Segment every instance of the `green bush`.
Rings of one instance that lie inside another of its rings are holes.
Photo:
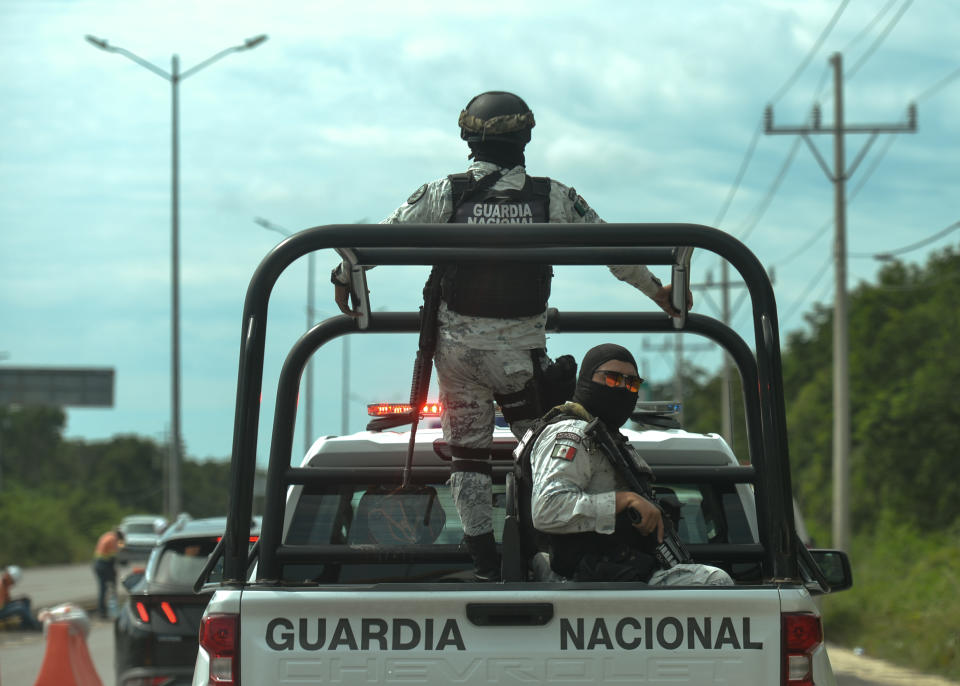
[[[880,657],[891,662],[960,681],[960,521],[945,531],[920,533],[908,525],[902,524],[889,512],[879,520],[874,534],[855,537],[851,559],[854,575],[854,588],[827,598],[823,602],[825,630],[829,641],[850,647],[861,646],[867,656]]]
[[[0,499],[0,520],[5,523],[0,529],[0,549],[3,557],[0,564],[16,564],[24,566],[85,561],[91,559],[93,547],[99,534],[118,522],[121,513],[119,507],[111,501],[75,493],[62,495],[47,489],[43,491],[7,485]]]

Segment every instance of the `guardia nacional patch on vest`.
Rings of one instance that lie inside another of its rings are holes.
[[[457,219],[458,223],[476,224],[499,223],[543,223],[547,221],[546,211],[542,205],[535,202],[508,202],[489,201],[466,203],[458,208]]]
[[[416,204],[424,195],[427,189],[428,184],[423,184],[409,196],[406,202],[410,205]]]

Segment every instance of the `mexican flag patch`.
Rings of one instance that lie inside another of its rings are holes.
[[[577,453],[577,448],[572,446],[566,445],[558,442],[554,447],[551,453],[551,458],[560,459],[568,461],[572,461]]]

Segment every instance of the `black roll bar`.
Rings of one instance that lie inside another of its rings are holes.
[[[267,316],[270,295],[279,276],[296,258],[320,249],[352,248],[360,265],[519,261],[550,264],[619,264],[676,265],[680,246],[706,249],[726,259],[743,277],[752,299],[756,357],[735,333],[715,320],[691,312],[680,330],[711,337],[731,354],[743,381],[750,458],[756,471],[757,502],[765,575],[778,580],[798,577],[795,541],[776,304],[768,276],[756,257],[738,240],[714,228],[693,224],[529,224],[485,225],[482,231],[451,230],[450,226],[430,224],[378,225],[341,225],[315,226],[283,240],[260,263],[249,284],[243,312],[230,483],[230,507],[224,543],[224,584],[242,585],[245,580],[254,477]],[[307,359],[319,346],[337,336],[360,331],[354,319],[338,315],[314,327],[293,347],[281,373],[267,481],[267,507],[261,531],[261,578],[276,578],[282,519],[270,513],[282,513],[290,461],[297,386]],[[659,313],[567,313],[554,316],[553,326],[562,331],[674,331],[673,321]],[[368,327],[361,333],[417,331],[415,313],[371,313]]]

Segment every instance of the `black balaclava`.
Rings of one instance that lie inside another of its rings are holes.
[[[485,141],[468,144],[472,152],[468,157],[481,161],[494,163],[501,167],[510,168],[520,165],[525,165],[524,146],[504,141]]]
[[[601,383],[594,382],[592,378],[598,367],[611,360],[616,360],[626,362],[636,367],[635,359],[627,349],[615,344],[603,344],[593,348],[586,353],[581,363],[577,384],[572,400],[582,405],[593,415],[601,419],[611,431],[618,431],[628,420],[636,405],[638,394],[623,387],[611,388]]]

